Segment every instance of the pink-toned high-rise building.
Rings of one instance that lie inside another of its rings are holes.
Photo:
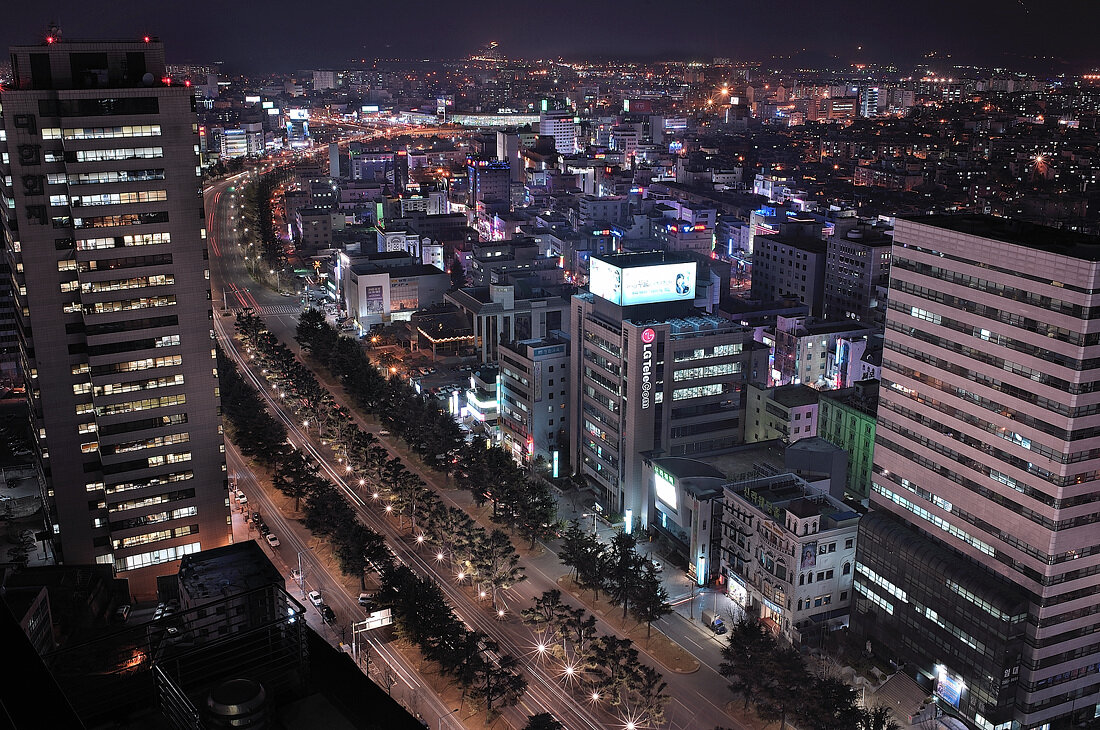
[[[1064,727],[1096,716],[1100,693],[1100,239],[1006,219],[981,216],[929,216],[896,222],[869,514],[860,522],[852,625],[882,658],[894,661],[937,696],[940,707],[982,730],[1026,730]]]

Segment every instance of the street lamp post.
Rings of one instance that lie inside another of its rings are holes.
[[[437,726],[438,730],[442,730],[442,724],[444,717],[449,717],[454,714],[458,712],[462,708],[456,708],[445,714],[439,717]]]
[[[597,512],[591,513],[582,513],[582,517],[591,517],[593,521],[593,536],[597,535]]]
[[[277,278],[277,291],[281,291],[281,270],[270,270],[269,273],[275,274]]]

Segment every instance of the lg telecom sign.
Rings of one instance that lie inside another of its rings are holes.
[[[647,409],[651,406],[652,399],[653,377],[653,344],[656,338],[656,332],[651,328],[646,328],[641,332],[642,350],[641,381],[641,409]]]

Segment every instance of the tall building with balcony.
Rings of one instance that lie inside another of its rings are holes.
[[[198,131],[190,88],[168,85],[160,42],[68,42],[55,38],[46,44],[12,48],[13,85],[2,93],[3,162],[5,256],[14,274],[14,300],[20,348],[53,548],[60,563],[105,563],[129,581],[135,596],[153,596],[158,575],[176,572],[173,563],[189,553],[228,544],[230,531],[202,195],[198,165]]]
[[[871,642],[876,655],[896,661],[939,697],[941,705],[978,729],[1007,730],[1063,727],[1095,717],[1100,699],[1100,579],[1100,475],[1100,405],[1100,238],[988,216],[929,216],[896,221],[870,499],[871,509],[859,529],[853,627]]]

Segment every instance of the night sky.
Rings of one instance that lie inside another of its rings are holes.
[[[943,66],[953,63],[1003,64],[1028,70],[1063,64],[1071,71],[1100,63],[1100,3],[1095,0],[951,0],[805,0],[737,2],[733,0],[511,0],[473,0],[466,2],[415,2],[265,0],[261,2],[180,2],[176,0],[120,0],[110,3],[64,0],[8,1],[0,17],[0,42],[4,46],[38,41],[51,18],[59,22],[67,38],[126,38],[154,34],[166,43],[169,62],[224,61],[232,71],[289,70],[342,65],[352,58],[397,57],[460,57],[494,39],[508,57],[583,57],[675,58],[707,60],[716,55],[761,60],[797,52],[805,64],[828,62],[837,67],[860,61],[901,63],[907,68],[929,51],[953,55]]]

